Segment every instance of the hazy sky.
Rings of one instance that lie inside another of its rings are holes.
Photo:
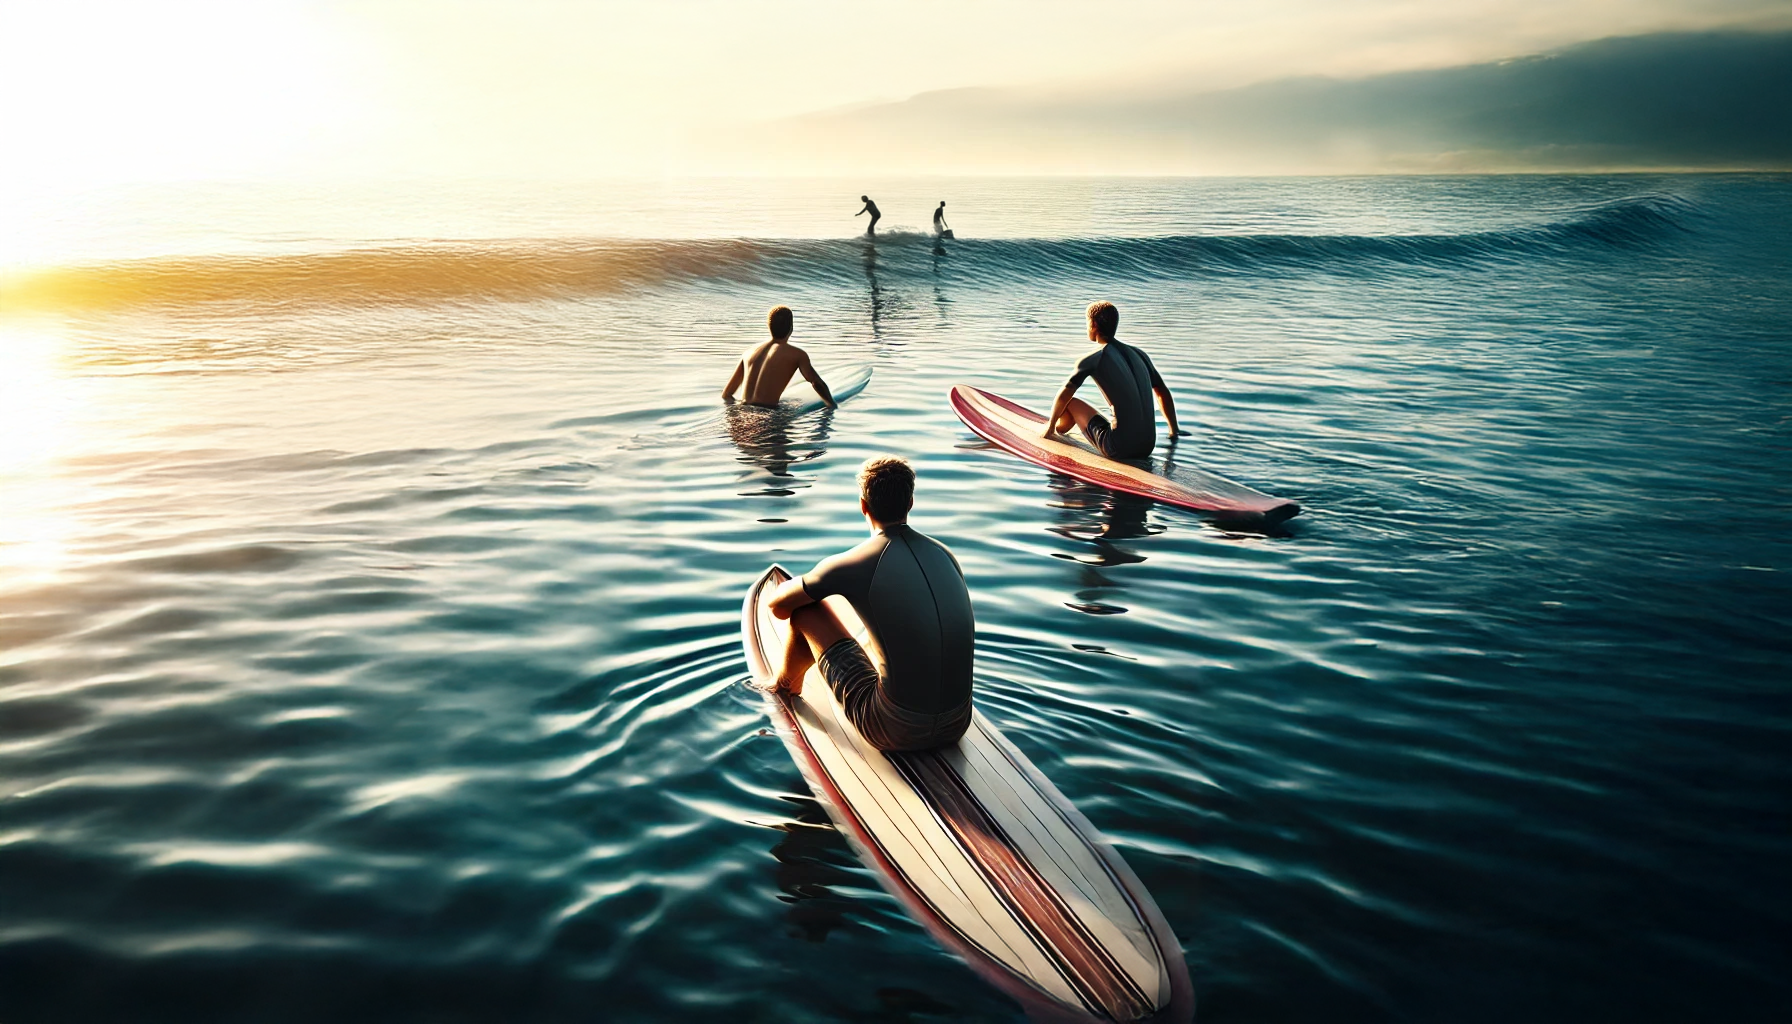
[[[1788,0],[1036,0],[590,0],[583,2],[434,0],[97,3],[0,1],[0,87],[6,94],[7,160],[0,164],[0,185],[11,195],[109,182],[240,177],[572,176],[730,169],[725,139],[760,120],[968,85],[1026,86],[1051,91],[1150,91],[1168,84],[1224,86],[1298,73],[1349,75],[1513,56],[1584,39],[1671,29],[1792,25]]]

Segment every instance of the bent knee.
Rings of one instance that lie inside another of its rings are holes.
[[[837,616],[822,603],[817,602],[797,608],[791,615],[791,624],[804,635],[818,651],[824,651],[840,640],[848,637]]]

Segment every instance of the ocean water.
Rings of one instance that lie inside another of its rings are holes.
[[[76,208],[9,210],[0,289],[0,1018],[11,1024],[83,1021],[1017,1021],[1019,1011],[914,925],[826,822],[747,686],[737,626],[743,590],[771,560],[800,571],[863,536],[851,478],[867,456],[902,453],[920,473],[915,525],[951,545],[966,569],[978,618],[977,698],[986,713],[1118,845],[1183,941],[1203,1021],[1773,1021],[1792,1017],[1792,764],[1792,177],[1715,175],[1344,179],[723,181],[166,188],[90,196]],[[1043,406],[1083,348],[1081,309],[1098,297],[1120,305],[1121,337],[1152,352],[1191,431],[1177,457],[1304,506],[1286,526],[1251,533],[1056,477],[978,443],[943,400],[962,381]],[[792,419],[724,415],[718,388],[778,302],[824,374],[872,365],[869,387],[841,409]],[[886,211],[881,237],[854,237],[860,192]],[[959,238],[941,245],[918,231],[941,198]]]

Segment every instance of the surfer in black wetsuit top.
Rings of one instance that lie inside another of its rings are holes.
[[[913,498],[914,472],[904,459],[882,458],[866,461],[860,473],[860,509],[870,523],[873,537],[850,550],[823,560],[807,575],[786,581],[772,596],[768,608],[793,624],[775,686],[799,694],[805,673],[815,662],[849,719],[868,742],[885,751],[925,749],[955,742],[970,723],[974,621],[962,570],[948,548],[906,524]],[[844,596],[866,625],[869,651],[845,631],[839,620],[821,601],[832,595]]]
[[[945,220],[945,201],[941,201],[932,216],[935,236],[943,236],[949,233],[950,229]]]
[[[855,218],[866,213],[871,215],[866,234],[874,236],[876,224],[881,217],[881,213],[876,205],[868,196],[862,195],[861,199],[864,204],[863,208],[855,214]]]
[[[1105,456],[1117,459],[1139,459],[1150,455],[1156,442],[1155,416],[1150,405],[1155,391],[1173,438],[1180,432],[1171,394],[1146,352],[1115,340],[1119,316],[1116,306],[1103,300],[1088,307],[1088,338],[1099,346],[1081,359],[1054,402],[1042,436],[1047,437],[1069,430],[1074,423]],[[1093,376],[1114,414],[1112,423],[1088,403],[1074,397],[1082,382]]]

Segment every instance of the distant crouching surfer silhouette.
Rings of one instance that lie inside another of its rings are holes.
[[[870,219],[866,234],[871,235],[875,234],[876,224],[882,216],[875,203],[867,196],[862,195],[861,198],[864,204],[863,208],[855,214],[855,218],[866,213],[870,213]]]
[[[946,203],[941,201],[933,214],[933,223],[935,235],[941,238],[952,238],[953,234],[945,220],[944,212]]]

